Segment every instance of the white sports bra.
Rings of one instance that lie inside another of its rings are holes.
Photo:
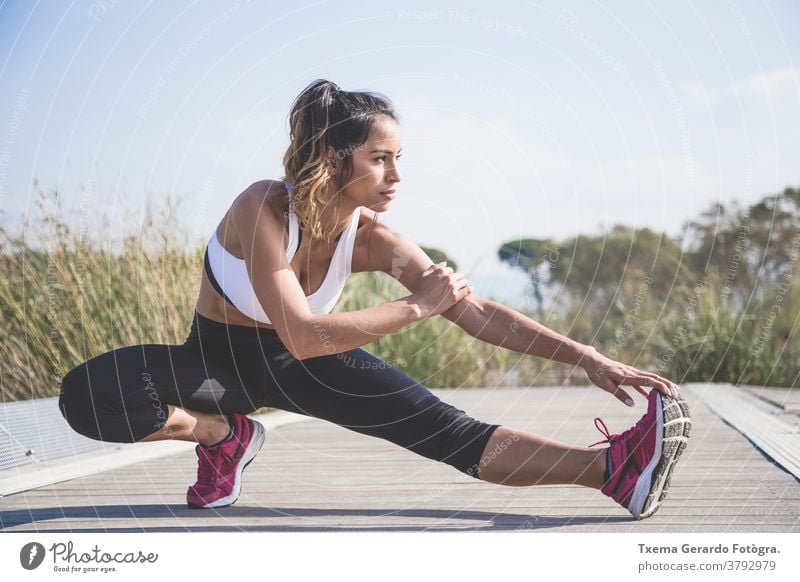
[[[208,278],[216,290],[231,304],[248,317],[263,323],[271,324],[253,289],[246,267],[245,261],[230,254],[221,244],[217,237],[216,227],[206,247],[205,264]],[[335,250],[327,273],[319,289],[307,297],[310,310],[314,314],[330,313],[341,295],[346,279],[351,272],[353,250],[361,211],[357,208],[350,223],[341,234]],[[287,261],[291,260],[300,244],[299,221],[290,203],[289,208],[289,239],[286,251]],[[292,194],[291,184],[285,181],[290,199]]]

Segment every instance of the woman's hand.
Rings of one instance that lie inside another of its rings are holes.
[[[432,265],[422,273],[418,282],[416,291],[412,295],[412,301],[419,305],[424,317],[428,317],[442,313],[464,298],[472,293],[472,287],[461,272],[454,272],[452,268],[446,265],[446,262]]]
[[[677,396],[678,387],[667,379],[650,372],[646,372],[625,364],[613,360],[604,356],[592,347],[591,352],[584,357],[581,364],[590,380],[597,386],[610,393],[624,403],[630,406],[635,405],[630,397],[620,386],[624,384],[634,387],[641,394],[647,398],[649,392],[643,388],[648,386],[658,390],[665,396]]]

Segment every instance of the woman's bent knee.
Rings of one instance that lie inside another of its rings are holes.
[[[63,378],[60,386],[58,403],[60,412],[70,427],[78,433],[94,440],[117,442],[135,442],[123,415],[117,414],[112,403],[105,402],[99,396],[101,387],[94,385],[89,374],[89,368],[86,362],[69,371]],[[92,392],[97,392],[98,396],[94,397]]]
[[[60,386],[58,403],[60,412],[70,427],[81,435],[100,441],[99,431],[96,423],[90,422],[94,415],[92,413],[91,402],[87,402],[88,384],[86,377],[86,370],[84,365],[80,365],[69,371],[63,378]]]

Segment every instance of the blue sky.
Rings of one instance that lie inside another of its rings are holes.
[[[348,90],[375,90],[390,96],[402,117],[404,155],[400,161],[404,179],[385,221],[421,244],[442,248],[456,260],[480,292],[514,304],[519,298],[521,278],[497,261],[496,250],[504,241],[521,236],[557,238],[603,232],[616,222],[680,235],[680,226],[717,200],[747,202],[800,183],[800,44],[800,5],[796,2],[470,2],[149,2],[98,0],[66,2],[5,2],[0,5],[0,214],[4,225],[17,225],[22,216],[36,217],[36,189],[61,192],[66,215],[98,239],[140,228],[146,198],[157,200],[169,192],[186,197],[182,219],[199,245],[207,239],[234,197],[255,180],[281,177],[281,158],[289,139],[286,118],[292,99],[314,78],[328,78]],[[97,218],[106,208],[112,220],[104,226]]]

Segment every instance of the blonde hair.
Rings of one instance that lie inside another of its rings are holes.
[[[330,204],[336,203],[337,209],[341,189],[352,173],[352,159],[353,151],[363,146],[376,122],[383,115],[400,122],[390,98],[378,93],[342,91],[334,82],[318,79],[308,85],[294,100],[289,116],[290,143],[283,158],[284,174],[283,179],[292,185],[292,208],[300,220],[303,230],[310,232],[312,237],[330,242],[335,234],[332,230],[323,234],[320,218],[324,209]],[[337,176],[331,176],[327,157],[329,147],[334,149],[340,170]]]

